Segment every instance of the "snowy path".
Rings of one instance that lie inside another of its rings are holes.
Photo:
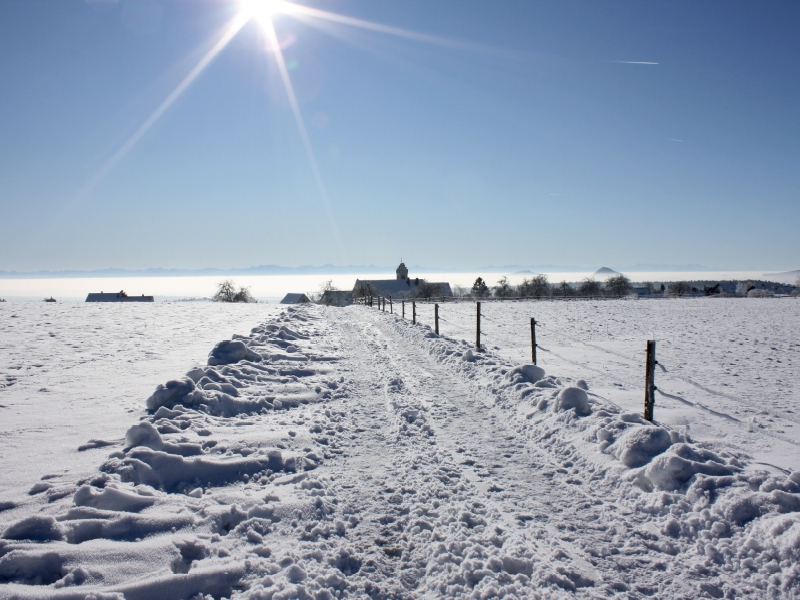
[[[373,598],[734,597],[800,596],[800,472],[769,474],[740,455],[695,443],[679,431],[651,425],[599,396],[585,382],[569,374],[541,372],[492,352],[474,354],[467,343],[436,336],[428,328],[370,308],[290,308],[245,335],[217,344],[206,365],[158,388],[147,401],[149,410],[120,442],[88,451],[100,469],[80,480],[68,474],[44,478],[27,492],[0,498],[0,598],[84,598],[90,593],[109,598],[193,598],[197,595],[262,599],[369,597]]]
[[[358,402],[368,401],[370,386],[383,381],[383,390],[372,390],[379,401],[378,408],[365,412],[373,422],[366,431],[382,429],[379,445],[360,448],[367,466],[372,457],[392,455],[393,473],[380,481],[371,497],[389,496],[395,507],[382,501],[365,512],[390,515],[378,538],[391,549],[390,554],[405,557],[399,567],[405,574],[409,590],[432,587],[440,594],[454,594],[458,590],[437,587],[424,579],[430,548],[416,549],[415,535],[434,528],[433,520],[425,518],[431,510],[410,498],[402,503],[396,492],[416,495],[417,490],[433,487],[430,494],[438,499],[438,511],[458,514],[463,523],[482,523],[485,529],[473,540],[459,540],[482,548],[486,531],[500,539],[512,536],[515,544],[524,544],[536,554],[569,550],[571,566],[572,583],[553,570],[552,574],[568,587],[598,579],[596,570],[570,541],[578,537],[597,538],[595,527],[574,518],[579,510],[588,516],[595,501],[581,493],[577,494],[556,477],[557,469],[567,473],[562,464],[530,448],[502,418],[492,412],[488,399],[453,374],[392,331],[393,319],[373,313],[369,325],[360,320],[345,324],[347,345],[357,348],[356,356],[364,357],[359,370],[366,377],[367,389]],[[540,524],[551,536],[552,545],[542,544],[531,530],[531,521]],[[402,519],[402,514],[421,514],[421,518]],[[359,472],[349,464],[341,472]],[[354,407],[353,415],[364,416],[364,411]],[[478,577],[467,572],[462,581]],[[391,424],[388,433],[380,421]],[[458,488],[452,496],[448,488]]]

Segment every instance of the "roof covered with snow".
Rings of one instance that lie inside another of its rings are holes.
[[[85,302],[154,302],[154,297],[142,295],[140,296],[129,296],[122,291],[118,293],[89,293],[86,298]]]
[[[302,293],[287,293],[285,297],[279,302],[282,304],[288,304],[309,303],[310,299],[306,295]]]
[[[388,296],[399,298],[409,295],[422,285],[426,283],[432,286],[437,286],[439,289],[435,295],[438,296],[452,296],[452,291],[449,283],[445,282],[426,282],[426,280],[419,278],[411,278],[407,279],[365,280],[357,279],[352,292],[357,293],[368,285],[372,294]]]

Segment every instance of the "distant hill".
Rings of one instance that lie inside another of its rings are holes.
[[[607,278],[613,276],[620,274],[619,273],[607,267],[602,267],[596,271],[593,276],[597,278]]]

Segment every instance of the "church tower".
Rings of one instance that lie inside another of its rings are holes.
[[[397,280],[408,280],[408,271],[404,263],[402,261],[399,266],[396,270],[396,276]]]

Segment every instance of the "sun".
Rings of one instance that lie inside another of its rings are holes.
[[[240,0],[241,8],[241,15],[248,20],[255,19],[263,24],[271,20],[274,14],[285,11],[285,3],[281,0]]]

